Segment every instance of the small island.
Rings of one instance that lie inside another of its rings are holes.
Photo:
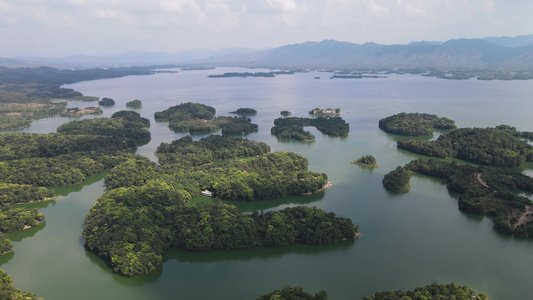
[[[284,110],[280,112],[280,115],[286,117],[291,116],[292,113],[290,111]]]
[[[373,168],[378,168],[378,166],[375,157],[371,155],[363,155],[362,157],[358,159],[351,162],[352,164],[356,164],[361,166]]]
[[[274,77],[277,75],[291,75],[295,73],[292,71],[273,71],[271,72],[258,72],[254,73],[248,72],[230,72],[219,75],[208,75],[209,78],[220,78],[239,77],[245,78],[248,77]]]
[[[235,111],[229,112],[233,114],[244,115],[256,115],[257,113],[258,112],[254,109],[250,108],[240,108]]]
[[[324,134],[336,137],[344,137],[348,135],[349,131],[349,124],[344,121],[341,117],[332,117],[320,116],[316,118],[307,118],[289,117],[279,118],[274,120],[274,125],[271,129],[271,134],[276,136],[279,140],[294,140],[306,142],[310,142],[315,140],[315,136],[308,131],[302,129],[306,126],[312,126]]]
[[[130,101],[126,103],[126,107],[133,108],[141,108],[142,106],[142,101],[137,99]]]
[[[455,121],[444,117],[440,118],[436,115],[421,113],[407,113],[403,112],[398,114],[384,118],[379,121],[379,128],[388,133],[406,136],[411,136],[415,137],[422,136],[431,136],[436,129],[445,130],[456,129]]]
[[[114,100],[110,98],[105,97],[103,98],[97,103],[101,106],[111,106],[115,105],[115,101]]]
[[[334,108],[319,109],[321,108],[316,108],[310,111],[309,110],[309,114],[315,116],[335,116],[340,114],[340,108],[332,109]]]

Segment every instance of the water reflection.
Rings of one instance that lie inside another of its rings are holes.
[[[43,230],[46,226],[46,221],[45,221],[40,224],[34,227],[24,230],[15,232],[7,233],[7,234],[12,242],[19,242],[26,238],[32,237],[36,235],[39,231]]]

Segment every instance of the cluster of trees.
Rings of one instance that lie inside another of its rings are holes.
[[[361,300],[386,300],[409,299],[415,300],[436,299],[445,299],[468,300],[477,299],[484,300],[488,299],[487,295],[475,291],[466,286],[458,286],[453,283],[444,285],[436,283],[431,284],[423,287],[416,288],[412,291],[403,291],[401,290],[378,292],[370,296],[361,298]]]
[[[328,298],[327,293],[323,290],[314,295],[304,291],[302,287],[296,286],[297,287],[289,286],[285,286],[282,288],[274,291],[258,297],[257,296],[256,300],[272,300],[276,299],[281,300],[327,300]]]
[[[106,258],[111,264],[114,271],[127,276],[146,274],[162,263],[162,253],[169,248],[179,248],[195,250],[224,249],[264,246],[283,246],[298,242],[314,244],[326,244],[354,238],[358,230],[349,219],[340,218],[313,207],[298,207],[265,213],[243,214],[234,206],[215,201],[210,203],[200,203],[191,208],[184,205],[191,196],[185,191],[176,189],[160,181],[151,181],[145,186],[115,189],[103,195],[91,210],[86,219],[86,223],[83,233],[88,248]]]
[[[219,199],[242,201],[247,201],[278,198],[288,195],[298,195],[316,192],[324,187],[327,182],[327,174],[307,171],[308,161],[302,156],[294,153],[286,152],[267,153],[271,150],[266,144],[242,139],[219,136],[212,136],[195,142],[188,136],[168,144],[162,143],[157,151],[162,166],[157,166],[145,158],[138,158],[131,159],[113,168],[106,178],[106,186],[110,188],[131,186],[143,184],[149,180],[156,178],[167,178],[164,180],[178,180],[181,187],[194,196],[199,195],[202,190],[207,189],[213,192]],[[229,160],[222,163],[210,164],[216,160]],[[235,159],[239,157],[251,157],[243,160]]]
[[[406,139],[398,141],[398,148],[410,151],[415,153],[434,157],[445,158],[458,158],[466,161],[483,165],[502,167],[517,167],[526,161],[533,161],[533,146],[505,131],[494,128],[461,128],[442,135],[435,141],[417,141],[410,139]]]
[[[280,118],[274,120],[274,125],[271,130],[271,134],[274,135],[279,139],[292,139],[302,141],[312,141],[316,138],[310,132],[303,130],[304,126],[312,126],[324,134],[331,136],[344,137],[348,135],[349,131],[349,125],[340,117],[324,117],[323,116],[316,118],[300,118],[296,117]]]
[[[280,115],[286,117],[290,116],[292,113],[290,111],[284,110],[280,112]]]
[[[103,98],[97,103],[101,106],[111,106],[115,105],[115,101],[113,99],[106,97]]]
[[[31,202],[40,201],[47,198],[51,198],[55,196],[52,190],[42,187],[37,187],[29,185],[12,184],[0,182],[0,205],[12,204],[25,203]]]
[[[43,298],[37,298],[33,293],[29,292],[23,292],[16,288],[12,285],[11,277],[4,271],[0,269],[0,299],[7,299],[5,300],[11,299],[16,300],[20,299],[29,300],[43,300]]]
[[[427,136],[432,135],[435,129],[447,130],[456,128],[455,121],[444,117],[440,118],[436,115],[423,113],[407,113],[403,112],[398,114],[384,118],[379,121],[379,128],[388,133],[407,136]]]
[[[258,112],[254,109],[250,108],[240,108],[235,111],[229,113],[233,113],[241,115],[256,115],[257,113]]]
[[[351,163],[369,167],[377,168],[378,167],[377,162],[374,156],[370,155],[363,155],[362,157],[358,159],[351,162]]]
[[[529,215],[527,208],[533,205],[532,201],[525,197],[516,195],[516,191],[533,192],[533,179],[516,170],[495,168],[483,166],[460,165],[455,162],[445,162],[419,159],[410,162],[403,167],[399,167],[385,176],[383,183],[386,189],[402,192],[409,191],[401,188],[409,185],[410,173],[418,173],[447,180],[447,190],[460,194],[458,201],[459,209],[465,212],[493,217],[495,229],[506,234],[529,238],[533,237],[533,216]]]
[[[160,163],[163,164],[177,163],[181,165],[199,166],[211,163],[215,160],[222,160],[240,157],[247,157],[264,155],[270,152],[271,148],[266,143],[258,142],[252,140],[228,137],[226,136],[213,135],[194,142],[191,137],[187,136],[169,143],[161,143],[156,152],[159,156]]]
[[[0,232],[8,232],[24,230],[26,228],[34,227],[41,223],[44,219],[44,215],[36,210],[38,209],[14,208],[8,205],[4,205],[0,207]]]
[[[126,107],[135,108],[141,108],[142,106],[142,101],[137,99],[130,101],[126,103]]]
[[[523,132],[517,131],[515,127],[510,126],[510,125],[503,124],[495,127],[497,129],[508,132],[509,133],[518,138],[525,139],[532,141],[533,139],[533,132]]]
[[[2,255],[11,251],[12,251],[13,247],[12,243],[8,236],[6,234],[0,233],[0,255]]]
[[[219,117],[215,118],[216,108],[202,104],[187,102],[170,108],[164,111],[155,113],[156,120],[169,120],[169,127],[174,130],[180,132],[189,132],[193,134],[209,133],[217,130],[222,129],[222,134],[227,135],[236,135],[247,134],[258,131],[258,124],[251,124],[251,119],[245,116],[239,117]],[[247,108],[241,108],[235,113],[244,114],[254,114],[255,110]]]

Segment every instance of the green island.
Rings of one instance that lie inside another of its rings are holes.
[[[231,113],[241,115],[256,115],[257,113],[258,112],[254,109],[250,108],[240,108],[235,111],[229,112]]]
[[[435,129],[448,130],[456,128],[455,121],[444,117],[440,118],[436,115],[423,113],[407,113],[403,112],[398,114],[384,118],[379,121],[379,128],[388,133],[407,136],[428,136],[432,135]]]
[[[222,129],[222,135],[243,135],[258,131],[258,125],[251,123],[251,119],[245,116],[237,117],[215,117],[216,109],[210,106],[202,104],[188,102],[173,106],[163,111],[155,113],[155,119],[159,121],[169,121],[169,127],[175,131],[180,132],[188,132],[191,134],[201,134],[210,133]]]
[[[198,141],[186,137],[168,144],[163,142],[157,150],[160,161],[159,166],[145,158],[134,157],[113,168],[106,177],[105,184],[110,190],[100,197],[86,218],[86,223],[83,233],[87,248],[101,256],[110,263],[114,271],[127,276],[146,274],[161,265],[164,251],[174,248],[197,250],[222,249],[267,246],[284,246],[297,242],[322,245],[355,238],[358,230],[349,219],[341,218],[313,207],[295,207],[264,213],[243,214],[234,206],[222,203],[216,199],[243,201],[278,198],[287,195],[300,195],[321,190],[327,182],[327,175],[307,171],[307,160],[299,154],[284,152],[270,153],[269,145],[244,139],[221,136],[211,136]],[[189,206],[189,201],[204,190],[211,191],[216,200]]]
[[[360,158],[351,162],[353,164],[357,164],[365,167],[378,168],[377,162],[374,156],[370,155],[364,155]]]
[[[274,77],[277,75],[291,75],[295,73],[292,71],[273,71],[271,72],[257,72],[253,73],[249,72],[228,72],[223,74],[215,75],[208,75],[209,78],[220,78],[239,77],[245,78],[248,77]]]
[[[290,111],[284,110],[280,112],[280,115],[286,117],[290,116],[292,113]]]
[[[271,134],[276,136],[279,140],[295,140],[308,142],[310,141],[314,141],[315,136],[309,132],[304,130],[304,126],[312,126],[324,134],[337,137],[344,137],[348,135],[349,131],[349,124],[344,121],[341,117],[332,117],[320,116],[316,118],[302,118],[294,117],[278,118],[274,120],[274,125],[271,129]]]
[[[133,108],[141,108],[142,106],[142,101],[137,99],[134,99],[136,100],[129,101],[126,103],[126,107]]]
[[[75,70],[60,70],[48,67],[32,68],[10,68],[0,67],[0,110],[0,131],[19,129],[29,126],[33,120],[50,117],[59,116],[67,110],[65,100],[72,101],[97,101],[99,98],[84,96],[81,92],[59,87],[64,84],[68,84],[84,80],[92,80],[106,78],[114,78],[132,75],[145,75],[154,74],[154,71],[144,68],[119,68]]]
[[[106,107],[115,105],[115,101],[113,99],[106,97],[102,98],[99,102],[98,100],[98,104],[101,106],[105,106]]]
[[[410,139],[406,139],[398,141],[398,148],[422,155],[441,158],[457,158],[465,161],[482,165],[501,167],[517,167],[527,161],[533,161],[533,147],[508,131],[495,128],[462,128],[453,130],[448,133],[440,135],[438,139],[434,141],[417,141]]]
[[[97,107],[87,107],[83,109],[81,109],[77,107],[72,107],[74,108],[67,108],[65,112],[61,114],[62,118],[64,116],[76,117],[90,114],[95,115],[99,115],[103,114],[103,110],[101,108]]]
[[[533,192],[533,178],[523,174],[519,170],[507,169],[484,166],[460,165],[454,161],[450,162],[437,161],[432,159],[428,160],[419,159],[409,162],[405,167],[400,167],[386,175],[383,181],[384,187],[394,192],[408,192],[411,174],[417,173],[446,180],[446,184],[449,191],[459,194],[458,200],[459,210],[469,213],[488,216],[493,218],[495,230],[503,233],[520,237],[533,238],[533,202],[525,197],[517,195],[517,191]]]
[[[488,300],[487,295],[477,292],[466,286],[458,286],[453,283],[444,285],[435,282],[423,287],[418,287],[411,291],[393,290],[378,292],[370,296],[362,297],[361,300],[396,300],[403,299],[416,300],[439,299],[470,300],[475,299]],[[302,287],[296,286],[284,286],[284,287],[256,298],[256,300],[271,300],[275,299],[294,300],[328,300],[327,292],[322,290],[314,295],[304,291]]]

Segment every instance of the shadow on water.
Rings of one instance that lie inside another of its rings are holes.
[[[324,198],[326,191],[321,191],[312,195],[298,196],[287,196],[282,198],[276,199],[262,200],[242,202],[236,201],[222,201],[226,204],[234,205],[242,212],[251,212],[263,210],[270,210],[282,206],[303,205],[307,205],[321,200]]]
[[[46,221],[43,222],[37,226],[24,230],[15,232],[7,233],[7,236],[8,234],[10,240],[14,242],[19,242],[26,238],[32,237],[36,235],[39,231],[43,230],[46,226]]]
[[[109,171],[110,170],[107,170],[102,173],[95,175],[87,177],[83,182],[75,185],[66,186],[54,187],[48,187],[58,196],[66,196],[71,193],[74,192],[79,192],[86,186],[93,184],[98,181],[102,179],[106,176]]]
[[[10,252],[4,254],[0,256],[0,266],[7,263],[12,259],[14,258],[15,253],[14,251],[10,251]]]
[[[355,240],[350,240],[327,245],[308,245],[299,243],[283,247],[260,247],[239,249],[223,250],[195,251],[179,249],[168,250],[163,257],[164,263],[173,260],[186,263],[212,263],[226,261],[239,261],[262,260],[276,259],[288,255],[298,254],[299,255],[313,255],[326,252],[344,252],[349,250],[356,242]]]

